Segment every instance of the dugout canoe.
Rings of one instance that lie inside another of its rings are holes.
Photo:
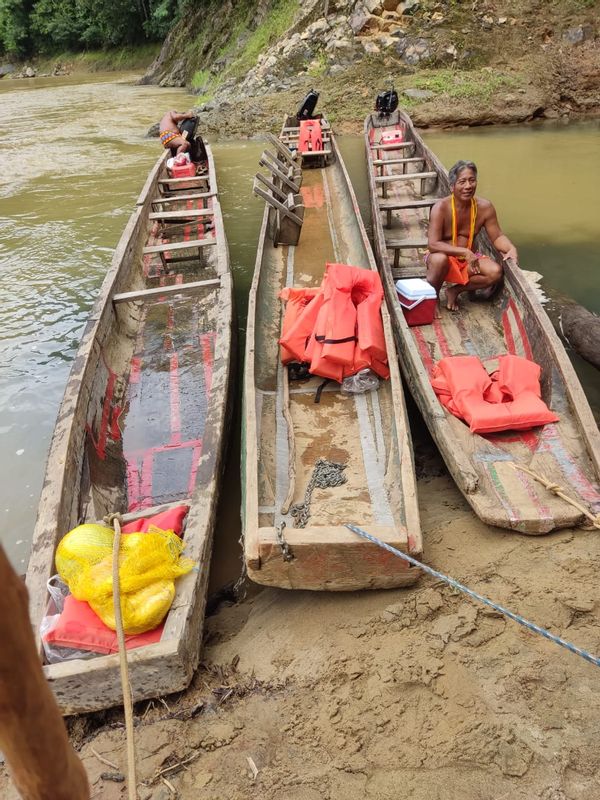
[[[334,135],[324,119],[324,154],[302,159],[304,168],[289,167],[289,151],[294,151],[299,136],[296,117],[288,117],[274,146],[282,158],[271,177],[282,175],[301,185],[298,192],[291,188],[290,202],[303,217],[298,245],[274,245],[272,235],[278,210],[266,202],[249,299],[244,375],[242,452],[243,524],[245,563],[249,577],[259,584],[294,589],[329,590],[377,589],[408,585],[418,578],[418,570],[352,533],[343,525],[353,522],[415,557],[421,557],[422,546],[412,449],[392,330],[384,303],[382,313],[391,377],[376,391],[354,397],[343,397],[336,382],[326,385],[317,404],[315,394],[323,379],[316,377],[288,383],[279,358],[278,340],[281,328],[282,309],[278,294],[284,286],[318,286],[322,280],[326,262],[341,262],[371,270],[377,269],[355,196]],[[318,458],[346,464],[347,484],[314,490],[307,527],[294,527],[294,519],[284,506],[292,480],[292,503],[302,502]],[[273,165],[275,156],[263,155],[262,163]],[[290,432],[286,420],[287,411],[291,420]]]
[[[451,193],[445,168],[422,140],[407,114],[400,110],[385,118],[373,113],[366,118],[364,131],[375,247],[405,378],[452,476],[477,515],[488,524],[528,534],[540,534],[581,523],[584,515],[515,466],[524,466],[561,487],[594,514],[600,512],[600,435],[588,402],[562,344],[522,270],[512,260],[506,261],[504,286],[491,301],[470,302],[463,293],[461,310],[455,314],[442,307],[441,318],[428,326],[408,327],[395,290],[395,279],[406,277],[424,277],[423,251],[426,245],[428,211],[438,198]],[[508,352],[534,360],[542,367],[542,398],[559,417],[560,422],[526,431],[480,436],[470,432],[467,426],[442,408],[429,382],[433,365],[445,355],[479,355],[491,372],[498,356]],[[484,231],[476,241],[477,249],[502,263]],[[402,145],[381,144],[382,134],[401,128],[404,134]]]
[[[47,580],[54,574],[54,554],[61,537],[81,522],[101,520],[108,513],[121,512],[126,520],[148,516],[159,509],[184,503],[190,506],[184,533],[185,554],[198,562],[198,569],[180,578],[160,642],[128,651],[133,700],[160,696],[187,687],[199,659],[215,515],[226,442],[234,337],[232,279],[212,153],[209,147],[198,177],[168,179],[165,151],[151,171],[122,236],[86,326],[72,368],[51,443],[27,573],[32,622],[39,642],[39,626],[48,608]],[[93,711],[122,703],[118,654],[44,665],[44,670],[60,706],[65,714]]]

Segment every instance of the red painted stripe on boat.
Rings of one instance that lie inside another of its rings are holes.
[[[502,322],[507,349],[509,354],[516,355],[516,349],[509,318],[507,310],[504,310],[502,316]]]
[[[130,367],[129,384],[135,384],[139,383],[140,379],[141,369],[142,360],[140,356],[133,356],[130,363]]]
[[[518,308],[512,298],[510,298],[508,308],[512,311],[521,339],[523,347],[523,351],[526,358],[530,360],[533,360],[532,350],[524,324]]]
[[[209,332],[200,335],[200,342],[202,350],[203,364],[204,366],[207,403],[211,392],[213,369],[213,357],[212,346],[216,337],[215,332]]]
[[[170,444],[175,445],[179,445],[181,441],[181,418],[180,395],[178,354],[175,350],[170,357],[170,371],[169,375],[170,389],[170,425],[171,433]]]
[[[434,362],[421,329],[419,326],[414,326],[412,329],[414,339],[417,344],[422,360],[430,377],[433,374]]]
[[[443,357],[448,357],[452,355],[452,353],[445,335],[443,329],[440,318],[433,320],[433,327],[440,346],[440,349]]]
[[[128,495],[128,511],[133,511],[138,510],[140,503],[140,496],[139,473],[136,461],[130,461],[126,455]]]

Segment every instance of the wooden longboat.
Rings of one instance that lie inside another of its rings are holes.
[[[376,589],[409,585],[417,579],[419,572],[400,559],[363,540],[344,527],[345,522],[358,524],[392,545],[419,558],[422,546],[411,441],[389,315],[383,303],[382,312],[391,376],[378,390],[354,397],[343,396],[336,382],[326,385],[317,404],[315,394],[323,378],[313,376],[301,381],[288,381],[280,361],[278,344],[283,310],[277,295],[284,286],[319,286],[327,262],[342,262],[374,271],[376,267],[355,196],[333,133],[329,135],[325,157],[304,161],[304,171],[297,170],[303,206],[303,222],[298,244],[275,246],[269,234],[277,210],[266,204],[249,298],[243,396],[242,468],[244,553],[249,578],[260,584],[293,589],[330,590]],[[294,519],[284,505],[292,480],[294,504],[302,502],[318,458],[345,464],[346,484],[314,490],[307,527],[294,527]],[[285,140],[293,150],[299,133],[296,117],[286,118],[278,146]],[[286,411],[291,418],[291,432],[286,424]]]
[[[111,512],[122,512],[124,521],[150,516],[159,510],[184,503],[190,506],[184,532],[185,554],[198,562],[198,568],[176,581],[176,595],[158,643],[127,651],[134,700],[160,696],[187,687],[199,660],[213,531],[225,449],[234,342],[232,278],[212,154],[209,147],[198,177],[170,180],[166,169],[167,151],[156,161],[118,245],[83,334],[60,408],[50,449],[27,574],[32,620],[36,633],[48,608],[47,580],[55,572],[54,553],[62,536],[79,523],[101,520]],[[99,656],[43,666],[63,713],[89,712],[122,703],[118,655]]]
[[[514,465],[522,465],[557,484],[595,514],[600,510],[600,435],[584,392],[561,342],[522,270],[512,260],[506,261],[504,286],[491,302],[469,302],[465,293],[461,297],[462,309],[454,314],[442,306],[441,317],[431,325],[408,327],[394,285],[398,278],[426,276],[422,250],[426,247],[429,209],[439,197],[450,194],[447,172],[437,157],[428,149],[406,113],[398,111],[384,118],[372,113],[365,121],[365,135],[375,247],[394,327],[402,367],[408,385],[456,483],[478,516],[486,523],[528,534],[540,534],[582,522],[582,514]],[[470,432],[467,426],[442,408],[429,381],[434,364],[442,357],[461,354],[478,355],[491,373],[499,354],[511,353],[534,360],[541,366],[542,398],[560,418],[560,422],[533,429],[481,436]],[[478,250],[503,263],[484,231],[475,242]],[[382,133],[402,128],[405,142],[400,146],[381,143]]]

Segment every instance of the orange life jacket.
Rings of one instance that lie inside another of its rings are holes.
[[[300,122],[299,143],[298,148],[301,153],[315,151],[323,151],[322,131],[319,119],[316,120],[303,120]]]
[[[383,290],[378,273],[349,265],[328,263],[322,284],[314,296],[306,302],[299,313],[292,303],[301,303],[305,301],[294,293],[307,290],[285,289],[279,295],[288,300],[280,343],[283,364],[295,361],[310,363],[310,373],[340,381],[368,366],[384,378],[389,377],[385,340],[380,312]]]
[[[498,370],[490,376],[476,356],[455,356],[443,358],[436,364],[431,382],[440,402],[453,414],[469,424],[471,432],[481,434],[512,430],[522,430],[558,421],[558,417],[548,408],[541,398],[539,378],[541,369],[536,363],[514,355],[500,356]]]

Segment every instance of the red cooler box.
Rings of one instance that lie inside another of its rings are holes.
[[[419,278],[399,279],[395,284],[400,304],[403,310],[408,326],[427,325],[433,322],[437,300],[437,295],[433,286],[423,279]]]

